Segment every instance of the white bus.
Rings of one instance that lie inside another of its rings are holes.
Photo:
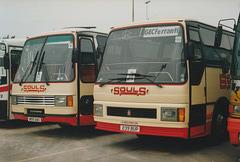
[[[12,103],[12,112],[15,118],[18,119],[27,120],[31,122],[54,122],[58,123],[62,126],[70,125],[74,126],[87,125],[94,125],[95,123],[93,119],[93,88],[96,76],[97,76],[102,56],[102,50],[105,45],[107,34],[94,31],[89,27],[79,27],[74,28],[66,28],[42,34],[28,38],[24,46],[20,64],[14,80],[11,99]]]
[[[222,44],[219,48],[214,48],[214,42],[216,27],[190,19],[174,18],[168,18],[164,19],[159,19],[130,24],[113,28],[109,34],[105,49],[103,61],[94,89],[94,118],[97,123],[96,128],[104,130],[142,135],[152,135],[184,138],[186,139],[204,136],[211,134],[217,137],[223,135],[227,132],[227,127],[228,107],[230,96],[230,82],[225,78],[229,74],[229,70],[231,62],[231,52],[233,44],[234,34],[224,30]]]
[[[0,41],[0,120],[7,120],[14,119],[12,113],[11,115],[10,99],[12,83],[14,77],[18,68],[21,56],[22,50],[25,40],[26,39],[3,39],[1,40]]]

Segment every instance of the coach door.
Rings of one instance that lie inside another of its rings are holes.
[[[94,41],[92,36],[79,36],[80,49],[79,58],[78,68],[79,90],[79,99],[78,110],[80,119],[79,123],[80,125],[89,124],[93,123],[93,89],[94,83],[96,79],[97,70],[95,50]]]
[[[6,119],[7,117],[7,105],[8,93],[7,91],[8,89],[6,85],[7,85],[7,73],[5,69],[4,68],[4,56],[6,53],[6,45],[2,43],[0,43],[0,120]]]
[[[3,55],[0,56],[1,61],[0,78],[0,85],[4,85],[5,86],[0,86],[0,119],[6,120],[11,119],[13,119],[13,115],[11,113],[10,99],[11,85],[15,76],[17,70],[20,62],[22,51],[22,47],[18,46],[9,46],[4,49],[8,51],[6,54],[6,51],[4,52],[5,56],[4,56],[5,61],[3,61]],[[8,65],[4,65],[5,68],[7,68],[7,70],[3,68],[3,65],[3,64],[7,64]]]
[[[189,125],[189,137],[192,137],[200,135],[205,133],[206,131],[206,73],[205,64],[204,60],[202,47],[198,29],[190,28],[189,30],[190,44],[191,48],[190,52],[192,52],[189,63],[190,81],[190,104]]]

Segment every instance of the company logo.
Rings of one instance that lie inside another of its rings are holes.
[[[226,74],[228,75],[224,74],[226,75],[220,74],[220,78],[219,76],[220,80],[220,89],[225,89],[229,90],[231,87],[231,83],[230,74]]]
[[[177,36],[179,32],[180,28],[179,26],[170,26],[168,27],[155,27],[145,28],[144,34],[143,37],[162,37],[173,36]]]
[[[46,90],[45,85],[24,85],[22,89],[23,92],[44,92]]]
[[[131,95],[142,96],[146,95],[147,91],[148,90],[144,87],[139,87],[138,89],[134,87],[115,87],[114,90],[114,95],[121,95],[119,96],[124,95]]]

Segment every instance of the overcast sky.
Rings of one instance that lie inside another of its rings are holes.
[[[131,23],[132,21],[132,0],[0,0],[0,38],[8,35],[12,36],[15,35],[19,38],[28,37],[32,35],[53,30],[71,26],[96,26],[98,31],[105,32],[109,32],[110,27]],[[150,19],[164,17],[183,17],[192,18],[216,26],[219,19],[228,18],[233,18],[237,19],[240,9],[240,0],[152,0],[148,5],[148,15]],[[139,21],[146,20],[146,0],[134,0],[134,16],[135,21]]]

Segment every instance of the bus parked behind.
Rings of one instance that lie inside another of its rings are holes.
[[[11,112],[10,99],[12,83],[17,70],[19,65],[23,46],[25,41],[25,39],[4,39],[0,40],[0,120],[7,120],[14,119],[14,118]]]
[[[240,61],[240,13],[239,15],[237,24],[236,22],[234,23],[234,27],[232,29],[235,31],[235,38],[233,52],[232,60],[231,73],[231,77],[232,87],[230,103],[229,108],[230,117],[228,119],[228,128],[230,139],[231,144],[234,146],[239,146],[240,144],[240,97],[239,99],[240,93],[240,65],[239,67]],[[233,19],[225,19],[219,21],[218,33],[216,39],[217,45],[220,44],[221,40],[222,32],[222,28],[225,27],[232,28],[220,23],[224,21],[236,21]]]
[[[93,87],[101,61],[102,56],[100,51],[105,45],[107,34],[93,31],[91,27],[80,27],[78,28],[66,28],[59,30],[46,33],[31,37],[27,40],[24,47],[20,65],[15,77],[13,85],[13,92],[11,97],[12,101],[12,112],[15,118],[18,119],[27,120],[31,122],[54,122],[58,123],[62,126],[70,125],[74,126],[87,125],[94,125],[95,123],[93,119]]]

